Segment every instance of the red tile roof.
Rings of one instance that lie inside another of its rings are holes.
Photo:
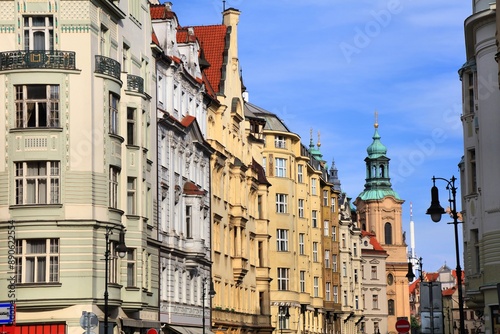
[[[212,25],[208,26],[194,26],[194,31],[196,36],[200,42],[200,44],[204,51],[205,58],[211,66],[205,70],[206,75],[211,87],[218,93],[220,90],[219,85],[221,80],[222,68],[224,56],[226,31],[227,31],[227,27],[223,25]]]
[[[150,7],[150,13],[151,19],[155,20],[156,18],[157,20],[164,19],[171,19],[176,17],[175,13],[167,9],[165,5],[164,4],[158,5],[151,4]]]
[[[193,183],[189,181],[185,183],[183,189],[183,193],[187,195],[204,195],[205,193],[205,191],[198,188],[198,186]]]
[[[197,39],[195,35],[191,34],[189,34],[188,29],[187,27],[178,27],[177,29],[176,40],[177,38],[177,43],[184,43],[195,42]]]
[[[362,236],[368,236],[370,239],[370,243],[373,247],[374,250],[379,251],[384,251],[385,253],[385,250],[378,241],[375,234],[374,233],[363,230],[362,231]]]
[[[453,288],[449,288],[442,291],[442,295],[445,296],[452,296],[454,293],[456,289],[454,288],[456,287],[451,287]]]

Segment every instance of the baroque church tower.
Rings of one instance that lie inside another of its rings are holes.
[[[379,305],[378,308],[387,308],[388,317],[387,322],[388,333],[397,333],[395,326],[396,321],[402,317],[410,321],[410,309],[408,291],[408,282],[406,276],[408,268],[407,263],[407,247],[402,227],[402,206],[404,202],[392,188],[389,173],[389,159],[387,155],[387,149],[380,140],[381,138],[378,132],[378,122],[374,123],[375,130],[372,144],[367,148],[366,167],[366,181],[364,190],[357,198],[354,203],[356,207],[359,224],[362,230],[375,234],[381,245],[388,255],[385,267],[385,277],[374,277],[368,272],[369,268],[365,268],[364,276],[376,280],[387,280],[387,305]],[[376,303],[376,300],[367,300],[366,303]],[[373,264],[368,266],[373,269]]]

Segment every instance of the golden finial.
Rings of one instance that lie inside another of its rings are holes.
[[[318,138],[317,147],[319,148],[321,146],[320,137],[320,131],[318,131]]]
[[[374,127],[377,128],[378,128],[378,111],[375,111],[375,120]]]

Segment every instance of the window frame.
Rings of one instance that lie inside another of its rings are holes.
[[[119,201],[118,202],[119,190],[119,182],[120,170],[117,166],[110,165],[109,168],[109,190],[108,188],[109,194],[108,193],[109,198],[109,202],[108,204],[110,208],[113,208],[118,209],[118,205]]]
[[[30,238],[28,239],[16,239],[15,260],[16,283],[23,284],[36,284],[59,283],[60,277],[60,238]],[[43,246],[44,248],[42,253],[41,249],[38,253],[36,250],[28,253],[28,248],[32,249]],[[32,266],[31,275],[28,272],[28,266]],[[33,259],[32,264],[27,263],[28,259]],[[45,269],[40,269],[41,265]],[[30,280],[26,275],[30,275]],[[44,240],[44,243],[39,242]]]
[[[24,51],[49,51],[54,50],[54,17],[47,15],[23,15],[23,35]],[[41,35],[39,34],[43,34],[43,49],[36,47],[35,43],[37,39],[37,35]],[[37,18],[35,19],[44,18],[44,25],[39,25],[33,24],[33,19]]]
[[[279,213],[286,213],[288,212],[287,207],[287,202],[288,196],[287,194],[277,193],[276,196],[276,212]]]
[[[61,174],[60,161],[41,161],[37,160],[35,161],[20,161],[14,163],[15,172],[14,183],[16,205],[36,205],[61,204]],[[33,174],[34,170],[39,174]],[[43,172],[46,174],[41,174]]]
[[[287,176],[287,170],[286,165],[287,159],[283,158],[275,158],[275,177],[279,177],[284,178]]]
[[[303,166],[302,164],[298,164],[297,167],[297,182],[299,183],[303,183]]]
[[[277,238],[276,236],[277,242],[277,251],[280,252],[288,252],[288,232],[290,232],[286,229],[277,229]]]
[[[23,84],[21,85],[14,85],[15,102],[15,127],[24,129],[47,128],[60,128],[60,86],[51,84]]]
[[[277,278],[278,290],[281,291],[287,291],[289,290],[290,272],[290,268],[278,267],[277,270]]]
[[[109,94],[109,115],[108,113],[109,121],[109,129],[108,127],[109,134],[118,135],[119,135],[119,103],[120,99],[119,99],[118,95],[115,94],[111,92]]]

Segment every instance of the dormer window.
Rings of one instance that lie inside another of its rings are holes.
[[[39,51],[54,50],[54,35],[53,16],[24,16],[24,46],[25,50],[35,50]]]

